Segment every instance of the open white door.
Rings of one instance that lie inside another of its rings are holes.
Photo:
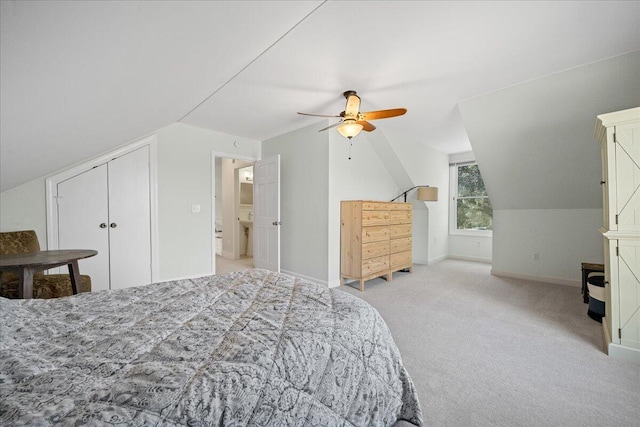
[[[254,247],[254,267],[280,272],[280,155],[257,161],[254,165],[254,233],[253,237]]]

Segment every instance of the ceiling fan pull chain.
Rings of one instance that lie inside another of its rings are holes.
[[[352,139],[349,139],[349,155],[348,159],[351,160],[351,153],[352,143]]]

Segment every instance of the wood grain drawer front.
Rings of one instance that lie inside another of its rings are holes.
[[[412,209],[412,204],[410,203],[388,203],[388,209],[390,210],[411,211]]]
[[[389,225],[389,211],[366,211],[362,210],[362,225],[364,226]]]
[[[362,259],[368,259],[376,257],[385,256],[389,255],[390,245],[390,241],[380,241],[376,242],[366,243],[362,245]]]
[[[377,226],[373,227],[362,227],[362,244],[366,243],[373,242],[389,240],[389,226]]]
[[[389,208],[390,203],[365,201],[366,202],[362,202],[362,209],[363,211],[374,210],[383,211],[387,211],[391,208]]]
[[[389,214],[390,219],[389,224],[410,224],[412,221],[411,211],[403,210],[398,210],[396,211],[390,211],[390,216]]]
[[[378,272],[382,272],[389,269],[389,256],[385,255],[379,257],[363,260],[362,265],[362,276],[366,276]]]
[[[389,252],[393,254],[394,253],[402,252],[407,251],[411,251],[412,247],[412,237],[406,237],[404,238],[394,239],[389,241]]]
[[[408,237],[412,236],[412,224],[401,224],[399,225],[391,225],[389,228],[389,235],[391,239],[403,237]]]
[[[412,251],[407,251],[391,254],[389,258],[390,260],[390,268],[393,269],[397,267],[408,265],[412,263]]]

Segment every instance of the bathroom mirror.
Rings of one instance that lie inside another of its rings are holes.
[[[253,205],[253,183],[249,183],[241,182],[240,185],[240,204],[243,205]]]

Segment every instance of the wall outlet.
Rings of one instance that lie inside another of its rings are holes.
[[[538,252],[534,252],[532,255],[532,259],[535,261],[539,261],[540,257],[540,254]]]
[[[201,209],[201,206],[198,204],[192,204],[191,207],[191,212],[194,213],[200,213]]]

